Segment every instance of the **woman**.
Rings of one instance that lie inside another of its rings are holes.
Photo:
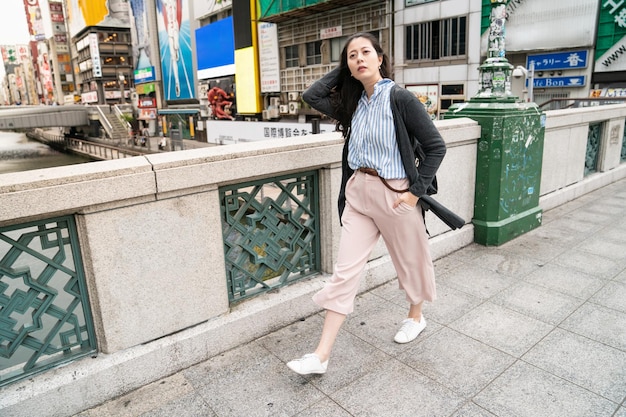
[[[332,278],[323,289],[314,295],[313,300],[327,311],[320,340],[315,352],[288,363],[288,367],[300,375],[326,373],[330,353],[345,317],[352,312],[361,276],[373,247],[382,235],[397,273],[400,288],[404,290],[410,306],[408,314],[394,339],[398,344],[413,341],[426,326],[426,321],[422,316],[422,301],[433,301],[436,297],[433,266],[422,211],[416,207],[419,196],[426,194],[446,151],[445,144],[422,105],[413,94],[399,87],[390,79],[389,61],[376,38],[368,33],[358,33],[349,38],[342,52],[340,65],[312,85],[303,95],[303,99],[317,110],[335,119],[346,140],[342,160],[343,177],[339,198],[339,215],[343,226],[337,260]],[[416,169],[414,150],[419,148],[421,156],[419,165]]]

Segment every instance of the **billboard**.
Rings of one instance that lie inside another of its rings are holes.
[[[157,0],[157,17],[158,33],[161,62],[164,96],[167,101],[190,99],[195,97],[194,77],[192,61],[191,38],[188,1],[176,0]]]
[[[262,22],[258,24],[259,65],[260,67],[261,93],[280,92],[280,60],[278,42],[278,34],[277,25],[272,23]]]
[[[216,13],[224,9],[228,8],[232,6],[232,0],[194,0],[194,6],[193,10],[194,14],[194,18],[199,20],[206,16]]]
[[[28,29],[32,39],[36,41],[40,41],[45,39],[43,20],[41,10],[39,4],[39,0],[24,0],[24,4],[26,13]]]
[[[599,0],[577,0],[557,1],[535,0],[510,0],[506,6],[506,51],[552,50],[563,48],[591,47],[594,43],[595,23],[589,16],[596,16],[598,9]],[[481,55],[487,55],[487,41],[489,29],[489,13],[491,9],[491,0],[482,0],[482,17],[481,28],[483,33],[481,39]]]
[[[69,26],[70,36],[74,37],[86,27],[93,26],[120,27],[130,28],[130,16],[128,0],[67,0],[67,19]]]
[[[206,79],[232,75],[235,75],[235,59],[233,21],[233,17],[229,17],[202,27],[195,31],[196,41],[196,52],[198,68],[198,79]]]
[[[598,26],[594,72],[605,72],[622,71],[626,70],[626,56],[623,55],[626,51],[626,22],[623,20],[626,13],[626,6],[623,2],[609,1],[603,2],[598,17]]]
[[[153,69],[159,63],[151,50],[149,19],[146,4],[146,0],[130,0],[131,22],[131,35],[133,42],[133,62],[135,66],[134,70]]]

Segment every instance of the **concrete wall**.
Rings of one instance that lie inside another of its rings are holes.
[[[97,357],[79,360],[0,389],[0,414],[15,416],[71,415],[248,342],[319,310],[309,297],[321,288],[333,269],[340,229],[335,205],[340,183],[341,138],[335,133],[316,135],[157,154],[147,156],[0,175],[0,226],[68,214],[75,214],[99,346]],[[229,307],[226,285],[218,193],[219,186],[313,169],[319,170],[322,274]],[[621,149],[621,135],[616,143],[614,125],[623,130],[626,106],[606,106],[599,108],[548,112],[541,194],[542,208],[557,205],[626,175],[626,164],[616,165],[615,153]],[[438,174],[440,192],[436,198],[470,222],[473,214],[477,140],[481,129],[472,119],[436,121],[449,149]],[[433,256],[436,260],[474,241],[472,224],[452,232],[430,213],[426,214]],[[604,171],[582,178],[580,164],[585,151],[587,123],[605,119],[611,132],[601,158]],[[395,278],[395,272],[382,242],[372,253],[360,290],[365,291]]]
[[[612,105],[550,111],[546,111],[546,125],[540,193],[540,205],[545,210],[555,207],[593,190],[626,176],[626,164],[621,163],[620,159],[626,114],[626,105]],[[598,172],[584,177],[584,170],[589,124],[602,123],[602,136],[598,158]]]

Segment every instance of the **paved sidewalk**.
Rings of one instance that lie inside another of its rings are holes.
[[[436,261],[439,299],[423,309],[429,325],[416,341],[402,346],[393,342],[393,336],[408,309],[395,281],[359,296],[355,310],[341,330],[326,375],[302,377],[290,371],[284,363],[314,349],[324,320],[321,314],[308,317],[254,341],[82,413],[77,416],[232,416],[241,417],[264,416],[335,417],[362,416],[497,417],[626,417],[626,178],[544,214],[543,226],[499,247],[485,247],[474,244]]]

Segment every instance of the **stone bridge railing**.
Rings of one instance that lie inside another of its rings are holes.
[[[50,263],[66,276],[84,278],[84,321],[94,323],[90,332],[81,327],[83,358],[9,383],[0,388],[0,415],[71,415],[252,340],[317,311],[310,298],[332,271],[340,230],[335,204],[340,182],[341,138],[335,133],[165,153],[116,160],[0,175],[0,238],[0,263],[7,259],[6,241],[18,251],[30,253],[23,236],[38,235],[44,247],[76,240],[76,252],[65,251],[63,260],[49,253]],[[219,192],[229,186],[298,174],[309,171],[317,174],[319,254],[319,272],[293,284],[237,303],[230,302],[223,237],[223,210]],[[551,208],[626,176],[626,163],[620,158],[626,114],[626,105],[549,112],[547,118],[541,195],[541,207]],[[436,198],[470,222],[473,210],[477,142],[480,138],[480,126],[469,118],[436,122],[449,148],[438,175],[440,191]],[[434,258],[440,258],[474,241],[471,222],[458,231],[451,231],[428,212],[427,219]],[[383,244],[374,250],[360,290],[368,290],[396,277]],[[603,125],[597,172],[585,175],[584,164],[590,124],[598,122]],[[0,270],[0,284],[9,283],[7,272],[26,279],[18,264]],[[67,287],[79,291],[79,285]],[[43,305],[43,297],[34,304]]]

